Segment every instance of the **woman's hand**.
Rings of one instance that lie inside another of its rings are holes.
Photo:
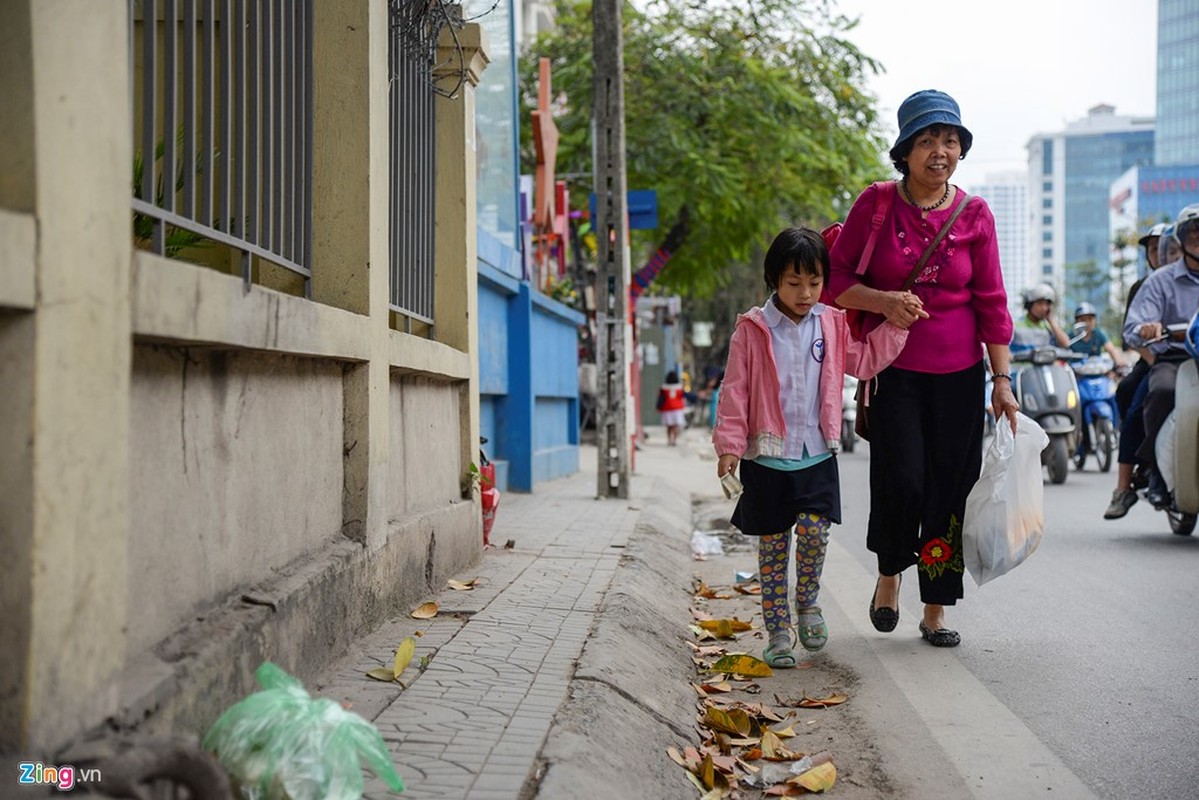
[[[1014,435],[1017,426],[1016,415],[1020,408],[1012,390],[1010,379],[1001,378],[994,381],[991,401],[992,411],[997,421],[1003,416],[1007,417]]]
[[[721,478],[725,475],[733,472],[736,468],[740,460],[738,456],[730,454],[726,454],[719,457],[717,467],[717,477]]]
[[[882,307],[882,311],[888,321],[900,329],[908,329],[916,320],[929,318],[929,314],[923,309],[923,304],[920,298],[911,292],[885,292]]]

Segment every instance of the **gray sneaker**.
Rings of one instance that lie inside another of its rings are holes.
[[[1137,494],[1132,489],[1121,490],[1117,489],[1113,493],[1111,502],[1103,515],[1105,519],[1116,519],[1121,518],[1126,515],[1128,511],[1138,500]]]

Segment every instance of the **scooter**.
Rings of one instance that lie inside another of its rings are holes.
[[[856,442],[855,426],[857,413],[856,396],[858,381],[856,377],[846,374],[843,379],[842,402],[842,420],[840,440],[842,452],[847,453],[852,453]]]
[[[1047,467],[1051,484],[1063,484],[1068,476],[1069,455],[1075,448],[1079,430],[1082,422],[1078,387],[1074,372],[1064,363],[1086,359],[1086,355],[1054,346],[1042,346],[1012,354],[1011,362],[1030,364],[1015,373],[1013,389],[1023,413],[1032,418],[1049,435],[1050,443],[1041,453],[1042,463]]]
[[[1171,504],[1165,509],[1172,532],[1184,536],[1192,534],[1199,518],[1199,359],[1195,355],[1199,350],[1199,316],[1198,311],[1190,322],[1167,326],[1165,335],[1174,340],[1185,340],[1190,337],[1191,358],[1179,366],[1175,390],[1175,407],[1162,426],[1155,443],[1155,454],[1158,466],[1171,497]]]
[[[1116,385],[1110,374],[1114,366],[1109,356],[1102,354],[1071,364],[1078,384],[1082,418],[1082,423],[1073,459],[1076,468],[1083,471],[1088,455],[1095,454],[1101,472],[1109,472],[1118,446],[1118,437],[1115,421],[1118,417],[1115,402]]]

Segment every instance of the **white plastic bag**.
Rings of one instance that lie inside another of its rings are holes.
[[[963,523],[963,554],[966,567],[979,585],[1006,573],[1020,564],[1035,551],[1041,540],[1044,528],[1043,486],[1040,453],[1049,444],[1049,438],[1036,422],[1022,414],[1017,414],[1017,433],[1013,436],[1010,425],[1002,417],[997,423],[995,436],[984,455],[984,464],[980,477],[967,498]]]

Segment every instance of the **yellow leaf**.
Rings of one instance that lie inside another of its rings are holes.
[[[835,766],[831,763],[823,763],[788,781],[802,786],[809,791],[816,793],[824,792],[833,787],[837,775]]]
[[[752,677],[769,677],[773,676],[773,670],[763,661],[753,656],[744,654],[731,654],[723,657],[713,664],[712,671],[730,674],[737,674]]]
[[[794,731],[792,726],[790,726],[778,729],[771,729],[774,734],[781,738],[790,738],[797,735]]]
[[[439,606],[437,602],[431,601],[422,604],[418,608],[411,612],[410,616],[417,619],[430,619],[437,615]]]
[[[465,582],[454,580],[448,580],[446,585],[450,588],[459,591],[470,591],[476,589],[478,578],[473,578]]]
[[[805,695],[798,703],[798,707],[805,708],[823,708],[844,703],[848,698],[846,695],[837,693],[821,698],[811,698]]]
[[[393,665],[393,674],[395,679],[398,680],[414,656],[415,650],[415,641],[413,637],[405,637],[396,650],[395,659]]]
[[[744,736],[749,733],[751,727],[748,714],[741,709],[734,709],[727,711],[712,707],[708,707],[705,714],[704,721],[705,726],[718,731]]]
[[[767,759],[773,759],[781,757],[785,750],[778,736],[771,729],[767,729],[763,731],[761,739],[761,749],[763,757]]]
[[[699,626],[703,629],[712,632],[719,638],[725,639],[733,638],[735,633],[745,631],[751,630],[752,626],[750,623],[734,618],[732,619],[725,619],[703,620],[699,622]]]
[[[367,676],[376,680],[387,682],[394,682],[395,676],[392,670],[380,667],[381,668],[374,668],[366,673]]]

